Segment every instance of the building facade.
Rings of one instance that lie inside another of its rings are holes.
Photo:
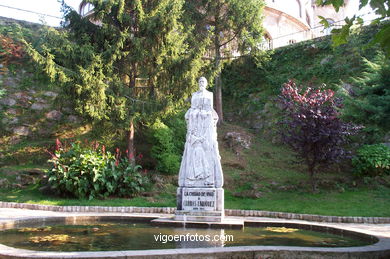
[[[345,1],[345,5],[337,13],[332,6],[319,7],[315,4],[315,0],[266,0],[266,5],[264,9],[264,19],[263,24],[265,32],[265,40],[266,38],[265,48],[274,48],[322,36],[329,34],[331,29],[326,29],[321,25],[319,16],[326,18],[329,23],[335,26],[339,26],[343,24],[343,20],[349,15],[357,11],[358,7],[358,0],[351,0]]]

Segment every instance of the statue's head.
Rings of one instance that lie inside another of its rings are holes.
[[[201,90],[205,90],[207,86],[208,82],[207,84],[207,79],[204,77],[200,77],[198,82],[199,84],[199,89]]]

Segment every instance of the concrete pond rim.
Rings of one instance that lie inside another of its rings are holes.
[[[349,236],[362,239],[377,241],[373,244],[365,246],[353,247],[340,247],[336,248],[318,247],[271,246],[238,246],[232,247],[198,248],[172,249],[117,251],[81,252],[53,252],[35,251],[10,247],[0,244],[0,258],[197,258],[201,257],[214,258],[237,258],[237,256],[245,258],[300,258],[304,257],[327,258],[390,258],[390,238],[384,237],[366,230],[349,227],[340,227],[330,226],[324,223],[319,222],[315,223],[299,223],[287,222],[276,219],[269,221],[262,221],[261,219],[249,218],[244,218],[245,226],[261,227],[266,226],[296,228]],[[126,215],[118,216],[93,214],[95,215],[65,216],[54,216],[34,217],[23,219],[13,219],[0,222],[0,230],[15,228],[33,224],[48,223],[63,223],[70,222],[74,223],[86,221],[138,221],[147,222],[162,217],[150,215]]]

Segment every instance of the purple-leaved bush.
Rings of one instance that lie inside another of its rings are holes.
[[[280,121],[282,138],[283,142],[289,145],[304,162],[307,166],[309,176],[313,191],[317,190],[315,176],[320,167],[329,165],[347,157],[349,153],[344,148],[349,136],[357,133],[359,127],[343,122],[339,117],[339,111],[341,104],[340,100],[334,97],[334,91],[327,89],[316,89],[308,88],[304,90],[296,85],[294,81],[290,80],[283,85],[279,100],[284,111],[283,119]]]

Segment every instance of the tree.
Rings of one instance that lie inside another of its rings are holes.
[[[198,48],[190,48],[186,41],[192,30],[185,30],[180,22],[182,12],[183,0],[163,0],[159,1],[143,0],[114,0],[110,1],[92,0],[85,0],[82,4],[93,4],[92,16],[82,17],[63,3],[66,20],[65,29],[60,31],[49,29],[44,35],[47,41],[43,46],[35,48],[26,42],[29,54],[35,62],[41,65],[52,80],[56,81],[62,85],[65,92],[73,100],[75,108],[80,114],[93,120],[105,120],[110,121],[118,127],[127,130],[128,159],[134,163],[135,156],[134,141],[135,123],[148,116],[157,117],[166,111],[172,103],[179,103],[189,95],[202,66],[201,59]]]
[[[373,9],[375,13],[378,17],[372,21],[372,25],[386,20],[390,17],[390,5],[389,0],[359,0],[359,9],[361,9],[368,5]],[[360,17],[355,15],[351,18],[346,18],[345,20],[346,24],[341,28],[332,30],[332,38],[335,46],[343,44],[347,42],[351,27],[355,24],[359,24],[361,27],[364,23],[364,20]],[[382,48],[388,57],[390,57],[390,23],[385,23],[375,36],[371,44],[379,43]],[[345,4],[345,0],[317,0],[317,4],[324,6],[325,5],[332,5],[336,10],[338,12],[340,8]],[[325,25],[325,27],[331,27],[324,17],[320,17],[321,19],[321,23]]]
[[[345,108],[343,111],[343,115],[345,119],[365,126],[364,130],[365,134],[365,142],[371,144],[383,141],[382,137],[390,131],[390,60],[386,58],[383,53],[378,55],[371,61],[364,59],[365,69],[359,76],[352,78],[354,86],[350,94],[345,96],[346,102]]]
[[[308,88],[304,91],[291,80],[288,83],[284,84],[279,99],[284,111],[284,116],[280,123],[283,127],[281,132],[283,141],[291,147],[304,162],[306,164],[313,192],[316,190],[316,174],[321,167],[345,158],[348,153],[343,147],[347,142],[347,137],[357,132],[358,127],[342,122],[340,118],[338,109],[341,105],[334,97],[334,91],[327,89],[317,89]]]
[[[262,40],[262,9],[265,3],[261,0],[248,0],[244,1],[240,0],[190,0],[185,2],[184,6],[185,14],[185,25],[195,24],[195,36],[194,41],[201,41],[205,38],[211,39],[208,42],[209,56],[212,57],[213,63],[210,69],[212,71],[210,77],[215,79],[215,105],[219,118],[219,122],[223,122],[222,97],[222,84],[220,72],[222,70],[224,62],[232,58],[231,53],[232,50],[239,50],[242,54],[250,52],[255,52],[258,48]]]

